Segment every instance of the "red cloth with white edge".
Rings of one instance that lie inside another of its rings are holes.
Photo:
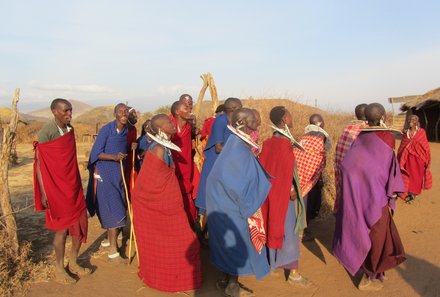
[[[431,189],[432,185],[432,175],[430,170],[431,158],[430,149],[425,130],[423,128],[419,128],[415,135],[408,137],[407,132],[403,130],[403,137],[398,152],[397,157],[399,162],[403,180],[406,187],[407,192],[400,195],[401,198],[405,198],[408,194],[408,192],[419,195],[422,189]]]
[[[298,175],[300,180],[300,184],[301,192],[302,197],[306,196],[313,187],[317,182],[321,175],[325,167],[326,161],[326,155],[324,143],[325,137],[323,134],[315,135],[306,134],[301,137],[301,142],[305,150],[305,152],[297,148],[293,149],[295,157],[297,164]]]
[[[182,196],[178,181],[175,175],[174,167],[168,167],[166,163],[155,156],[150,151],[145,154],[144,162],[149,166],[142,166],[132,194],[133,220],[137,241],[139,256],[139,276],[147,286],[163,291],[174,292],[193,290],[200,288],[202,281],[202,277],[200,257],[200,247],[199,242],[189,223],[184,208]]]
[[[46,226],[49,230],[58,231],[68,229],[69,235],[75,236],[82,242],[86,241],[88,225],[87,224],[87,216],[85,200],[78,166],[76,150],[76,143],[73,128],[71,131],[54,140],[40,144],[34,141],[34,162],[33,166],[34,182],[34,196],[35,210],[38,211],[46,210]],[[37,176],[37,157],[38,159],[43,189],[41,189]],[[43,190],[46,195],[48,204],[48,209],[44,207],[41,201]]]

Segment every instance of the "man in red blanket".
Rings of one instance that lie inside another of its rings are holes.
[[[183,198],[184,207],[191,225],[192,226],[197,216],[197,213],[193,198],[197,190],[198,189],[194,189],[194,178],[198,176],[198,174],[194,172],[197,170],[194,165],[192,150],[192,143],[191,126],[189,123],[191,116],[190,110],[187,104],[185,104],[180,101],[177,101],[172,104],[170,118],[174,124],[177,132],[171,136],[171,141],[177,145],[182,150],[180,152],[172,150],[173,161],[174,161],[176,168],[176,175],[179,183]]]
[[[149,166],[142,166],[132,195],[133,213],[133,219],[137,240],[139,256],[139,276],[148,286],[162,291],[175,292],[193,290],[200,288],[202,281],[202,277],[200,257],[200,246],[196,236],[189,223],[185,211],[179,184],[175,174],[175,169],[169,147],[173,147],[169,139],[176,131],[175,125],[166,115],[160,114],[153,117],[151,121],[151,129],[155,136],[144,157],[144,162]]]
[[[64,284],[76,283],[74,279],[67,274],[64,265],[65,244],[67,235],[72,236],[72,247],[69,257],[69,269],[72,273],[82,276],[89,274],[91,269],[81,267],[77,263],[77,257],[82,243],[86,241],[88,225],[86,207],[78,166],[76,152],[76,143],[73,129],[70,125],[72,114],[72,106],[68,100],[58,98],[52,101],[51,108],[54,118],[44,126],[38,133],[38,142],[34,142],[35,151],[34,162],[34,199],[36,211],[46,210],[46,228],[56,232],[53,242],[56,258],[55,281]]]
[[[136,111],[133,107],[128,107],[128,118],[127,129],[128,127],[127,136],[127,144],[128,152],[126,160],[125,174],[125,178],[127,182],[128,186],[129,194],[134,187],[134,185],[137,174],[135,170],[135,166],[134,162],[136,162],[135,157],[134,159],[136,149],[138,144],[137,141],[137,129],[135,125],[137,123],[138,119]]]
[[[335,175],[335,185],[336,195],[334,207],[333,213],[337,213],[338,208],[339,204],[341,188],[341,182],[340,165],[345,155],[362,130],[362,128],[366,127],[365,109],[367,106],[367,104],[363,103],[355,106],[355,112],[356,120],[352,120],[345,128],[337,143],[335,151],[334,169]]]
[[[398,152],[398,161],[399,161],[403,179],[406,187],[406,193],[401,194],[400,197],[405,199],[406,202],[411,202],[415,197],[421,193],[422,189],[430,189],[432,186],[432,176],[430,170],[431,158],[430,149],[425,130],[420,127],[419,118],[415,115],[411,115],[409,118],[409,129],[403,131],[403,137]]]

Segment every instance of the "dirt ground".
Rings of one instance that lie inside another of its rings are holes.
[[[253,289],[258,297],[293,296],[396,296],[400,297],[411,296],[433,296],[440,297],[440,221],[440,203],[438,195],[440,188],[440,144],[431,143],[433,160],[432,168],[435,183],[431,190],[422,194],[414,203],[409,205],[399,201],[395,218],[407,255],[407,261],[387,273],[384,290],[377,292],[361,292],[356,287],[360,276],[352,278],[331,254],[331,244],[334,228],[334,218],[329,218],[315,222],[311,227],[316,237],[315,241],[301,245],[300,271],[318,286],[314,289],[301,289],[293,288],[287,284],[281,271],[269,276],[262,281],[258,281],[253,277],[242,277],[241,282]],[[36,297],[65,296],[148,296],[152,297],[167,296],[176,296],[176,294],[166,294],[146,287],[137,276],[137,264],[136,260],[130,265],[112,265],[106,262],[106,255],[99,251],[99,243],[105,236],[96,217],[90,219],[88,241],[81,251],[81,262],[94,270],[93,274],[86,278],[81,279],[74,285],[64,286],[51,281],[32,283],[27,295]],[[34,213],[31,206],[18,214],[19,235],[21,239],[32,241],[36,259],[49,262],[53,259],[51,245],[52,235],[44,229],[44,213]],[[18,148],[20,164],[10,170],[10,186],[14,205],[21,208],[32,205],[32,164],[33,156],[31,145],[20,145]],[[222,274],[209,263],[208,249],[203,249],[202,254],[203,272],[204,278],[202,288],[195,292],[176,293],[183,296],[223,296],[215,289],[215,282]],[[85,152],[90,149],[90,144],[78,144],[78,151],[81,173],[84,183],[88,174],[82,166],[85,161]]]

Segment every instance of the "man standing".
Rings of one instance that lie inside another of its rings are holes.
[[[206,185],[206,207],[209,232],[209,242],[211,253],[211,262],[226,274],[226,279],[217,282],[217,287],[227,296],[252,296],[251,292],[244,292],[238,281],[239,275],[255,275],[259,279],[270,273],[266,254],[264,229],[260,207],[266,198],[271,186],[266,172],[257,160],[251,150],[249,144],[255,145],[248,134],[257,129],[257,121],[253,112],[249,109],[244,108],[234,111],[232,121],[238,128],[234,134],[230,136],[212,169]]]
[[[389,131],[373,131],[374,127],[379,127],[385,115],[385,110],[381,104],[373,103],[366,106],[365,113],[370,131],[361,133],[347,152],[340,165],[342,182],[340,206],[336,216],[336,222],[333,243],[333,253],[353,277],[362,268],[365,274],[358,288],[362,290],[380,290],[383,286],[384,272],[396,266],[405,260],[404,250],[391,214],[395,211],[395,202],[397,194],[405,191],[397,160],[393,148],[396,141]]]
[[[127,106],[128,110],[127,129],[128,129],[127,134],[127,149],[129,150],[127,155],[125,167],[125,178],[127,182],[129,193],[131,193],[131,191],[134,187],[135,180],[137,175],[137,173],[135,169],[136,165],[135,153],[138,143],[137,142],[137,129],[135,125],[138,120],[136,110],[132,107]]]
[[[262,165],[273,178],[271,181],[272,187],[265,202],[262,207],[265,228],[267,236],[267,245],[269,252],[269,261],[272,269],[283,268],[288,276],[288,282],[294,286],[307,288],[312,286],[312,282],[300,274],[298,270],[298,261],[300,256],[299,233],[305,226],[305,210],[304,203],[299,190],[299,180],[296,165],[295,157],[292,151],[292,140],[287,136],[290,135],[289,129],[292,128],[292,117],[289,111],[283,106],[275,106],[270,113],[270,119],[277,129],[271,138],[265,141],[259,158]]]
[[[127,206],[122,176],[125,172],[121,169],[120,162],[126,158],[127,154],[127,129],[128,109],[125,104],[120,103],[115,106],[114,110],[115,120],[102,127],[98,134],[90,154],[88,165],[90,175],[87,193],[87,207],[91,215],[97,214],[103,228],[107,229],[109,246],[108,261],[123,262],[119,254],[117,244],[117,239],[119,232],[119,228],[125,227]]]
[[[337,143],[335,151],[334,169],[335,175],[335,184],[336,196],[335,201],[334,208],[333,212],[336,213],[338,209],[338,205],[340,198],[340,190],[341,184],[340,175],[340,171],[339,167],[346,153],[350,148],[352,144],[358,136],[362,129],[366,127],[365,109],[368,105],[364,103],[356,106],[355,111],[356,120],[351,121],[345,128]]]
[[[206,182],[210,172],[217,158],[221,152],[223,147],[231,133],[227,127],[231,120],[234,111],[241,108],[242,104],[239,99],[231,97],[225,100],[224,107],[225,105],[225,113],[217,117],[214,122],[209,139],[204,151],[204,156],[205,158],[201,172],[200,181],[195,202],[196,205],[199,209],[199,214],[205,215],[206,205]]]
[[[415,115],[411,115],[409,118],[409,127],[407,130],[403,130],[403,138],[398,151],[398,158],[402,175],[406,188],[406,192],[400,195],[408,203],[415,199],[415,197],[421,193],[422,189],[430,189],[432,186],[432,176],[430,170],[431,157],[429,144],[427,139],[425,130],[420,127],[419,118]]]
[[[192,152],[192,143],[191,126],[189,123],[191,116],[189,106],[179,101],[173,103],[171,110],[171,115],[169,116],[176,128],[176,133],[171,136],[171,141],[179,147],[181,151],[172,150],[171,152],[176,169],[176,174],[182,194],[184,206],[186,212],[191,226],[193,227],[197,214],[193,198],[193,194],[196,190],[193,185],[194,173],[195,167]]]
[[[75,283],[74,279],[67,274],[64,267],[65,244],[67,235],[72,236],[72,247],[69,257],[69,272],[82,276],[90,273],[89,269],[77,265],[77,259],[81,244],[86,241],[88,225],[86,207],[77,160],[75,135],[70,123],[72,116],[72,105],[65,99],[58,98],[53,100],[50,107],[55,118],[47,123],[38,133],[38,142],[34,144],[35,149],[34,168],[34,198],[36,211],[46,210],[46,228],[55,232],[53,243],[56,259],[55,280],[60,283],[67,284]]]

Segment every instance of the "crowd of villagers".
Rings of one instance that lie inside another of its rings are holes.
[[[101,128],[92,147],[88,161],[89,183],[84,195],[77,163],[74,129],[71,125],[72,105],[65,99],[54,99],[50,107],[54,116],[39,132],[35,143],[34,182],[35,207],[37,211],[46,211],[46,228],[54,231],[55,281],[64,284],[72,284],[91,273],[90,269],[78,264],[77,259],[81,245],[87,239],[88,217],[97,215],[103,229],[107,229],[107,238],[100,243],[110,263],[126,263],[126,256],[119,253],[123,227],[135,240],[139,267],[138,276],[149,287],[162,291],[173,292],[198,290],[202,285],[200,246],[208,248],[211,262],[225,275],[215,283],[224,296],[255,296],[254,291],[239,282],[239,276],[254,275],[260,280],[277,269],[284,270],[287,282],[295,287],[312,288],[318,286],[299,272],[300,241],[313,240],[314,234],[306,227],[318,215],[321,203],[322,174],[326,161],[326,153],[332,145],[321,114],[312,114],[301,139],[295,140],[290,131],[296,121],[284,106],[276,106],[270,111],[268,124],[273,130],[272,137],[260,144],[259,137],[260,116],[258,111],[242,107],[240,99],[229,98],[217,108],[214,115],[204,121],[202,130],[198,129],[192,112],[193,101],[190,95],[184,94],[171,107],[170,114],[157,114],[144,123],[139,137],[135,126],[137,117],[135,109],[121,103],[114,107],[114,119]],[[409,117],[408,128],[400,132],[384,126],[385,111],[381,103],[359,104],[355,110],[355,118],[347,124],[336,145],[335,168],[336,197],[334,215],[336,219],[332,253],[352,276],[363,271],[363,277],[357,287],[361,290],[380,290],[383,286],[385,272],[405,261],[405,253],[393,217],[398,198],[410,203],[422,190],[431,188],[430,151],[425,132],[420,126],[417,116]],[[197,140],[203,141],[202,165],[200,173],[194,161]],[[72,247],[68,255],[68,266],[64,265],[66,235],[72,237]],[[396,135],[401,135],[402,139],[396,158],[394,150]]]

